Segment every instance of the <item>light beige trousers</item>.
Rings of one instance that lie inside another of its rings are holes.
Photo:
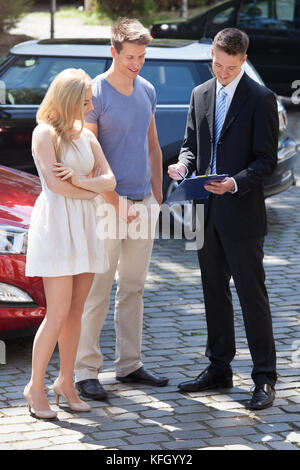
[[[135,204],[135,208],[140,212],[140,222],[137,222],[134,231],[134,223],[130,224],[130,230],[126,223],[118,219],[121,228],[116,238],[107,238],[107,247],[110,265],[109,270],[101,274],[96,274],[89,294],[86,301],[82,321],[81,336],[75,366],[75,381],[97,378],[103,364],[103,357],[99,343],[100,334],[108,312],[110,303],[110,295],[115,276],[117,284],[114,318],[116,337],[115,360],[114,365],[117,376],[125,376],[136,370],[142,366],[141,351],[143,315],[143,292],[148,270],[153,245],[155,228],[160,209],[156,200],[152,197]],[[115,212],[110,217],[116,217]],[[141,226],[143,233],[139,230]],[[146,225],[149,230],[145,230]]]

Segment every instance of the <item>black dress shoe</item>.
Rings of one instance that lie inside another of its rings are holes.
[[[275,391],[274,387],[268,384],[265,384],[261,385],[256,385],[252,398],[249,404],[249,408],[255,410],[261,410],[269,407],[272,406],[273,402],[275,398]]]
[[[196,379],[178,384],[179,392],[194,392],[207,390],[219,388],[232,388],[233,386],[232,376],[223,376],[217,375],[211,371],[207,367]]]
[[[107,398],[107,394],[98,379],[87,379],[75,383],[75,386],[78,392],[84,397],[99,401],[100,400],[106,400]]]
[[[116,379],[121,382],[126,383],[132,382],[136,383],[140,383],[152,385],[157,386],[164,386],[168,384],[168,378],[164,377],[159,377],[154,375],[150,373],[142,366],[142,367],[130,374],[124,377],[116,376]]]

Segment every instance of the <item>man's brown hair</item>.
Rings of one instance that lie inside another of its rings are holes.
[[[148,29],[143,26],[137,19],[121,18],[118,22],[111,27],[111,42],[118,54],[122,50],[122,46],[124,42],[128,42],[147,46],[152,40],[151,34]]]
[[[230,55],[236,55],[241,54],[243,57],[246,53],[249,45],[249,39],[246,33],[236,28],[227,28],[218,32],[214,39],[213,43],[213,47],[216,48],[216,47]]]

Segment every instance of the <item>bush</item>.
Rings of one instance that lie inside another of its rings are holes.
[[[0,33],[6,32],[11,28],[15,26],[19,19],[21,15],[25,13],[32,4],[32,0],[0,0]]]
[[[149,13],[156,12],[180,10],[182,6],[182,0],[95,0],[97,10],[100,14],[103,13],[113,20],[123,16],[141,18],[145,21],[149,15]],[[210,6],[218,0],[188,0],[188,8],[194,8],[206,6]]]
[[[182,4],[182,0],[156,0],[156,10],[159,11],[178,10],[181,8]],[[191,8],[197,7],[203,5],[205,0],[189,0],[188,3],[188,7]]]
[[[120,17],[142,17],[146,16],[149,12],[156,9],[156,2],[153,0],[98,0],[98,9],[100,13],[102,12],[112,19],[115,20]]]
[[[176,10],[180,10],[182,6],[182,0],[156,0],[156,11],[160,12],[163,11]],[[209,4],[216,3],[216,0],[188,0],[188,8],[196,8],[205,6]]]

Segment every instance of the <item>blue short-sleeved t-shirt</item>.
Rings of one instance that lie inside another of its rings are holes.
[[[89,114],[85,121],[98,124],[98,138],[110,166],[115,176],[117,183],[116,190],[119,195],[135,199],[143,199],[151,195],[150,170],[148,155],[148,131],[152,116],[155,112],[156,102],[156,94],[153,85],[138,75],[134,81],[134,89],[131,95],[127,96],[117,91],[102,74],[93,79],[93,104],[94,108]]]

